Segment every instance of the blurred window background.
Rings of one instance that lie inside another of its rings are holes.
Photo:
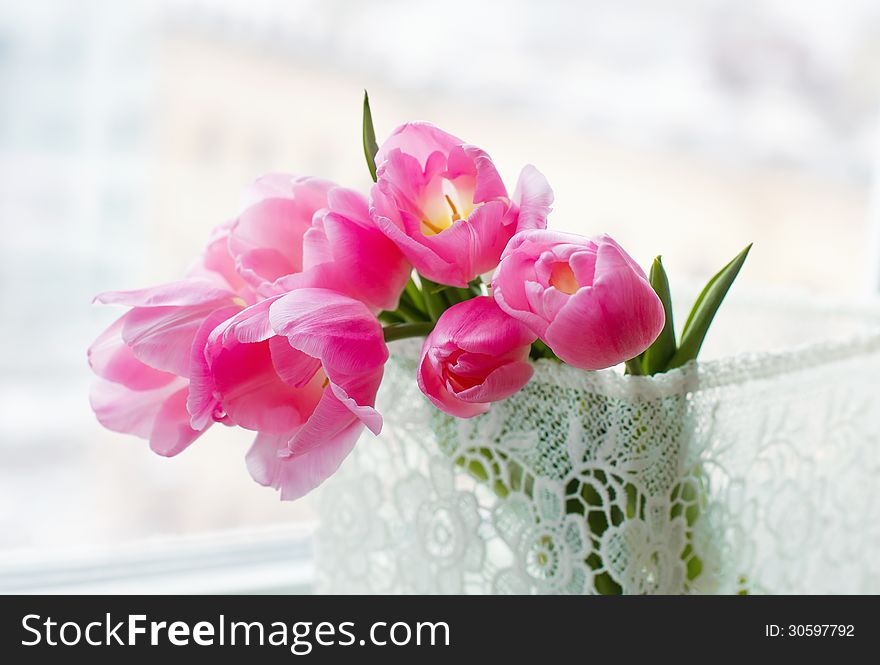
[[[175,280],[200,250],[213,226],[235,215],[242,189],[259,174],[277,170],[323,176],[366,191],[369,181],[360,145],[361,89],[369,88],[379,137],[409,118],[429,120],[490,152],[511,189],[522,165],[531,162],[546,174],[557,195],[551,226],[584,233],[611,232],[644,266],[659,252],[674,279],[705,279],[750,241],[756,243],[740,287],[853,299],[876,287],[880,236],[871,214],[878,153],[875,136],[880,92],[880,4],[871,0],[685,0],[444,2],[315,0],[169,1],[0,1],[0,405],[0,552],[120,544],[157,536],[308,522],[311,501],[281,504],[274,492],[254,486],[243,466],[249,434],[217,427],[177,459],[159,459],[141,441],[102,430],[89,410],[86,347],[120,311],[89,305],[95,293]]]

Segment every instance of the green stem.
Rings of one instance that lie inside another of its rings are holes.
[[[424,312],[423,312],[405,299],[401,298],[398,304],[398,308],[397,312],[406,320],[412,322],[421,322],[425,321],[427,317]]]
[[[384,311],[379,313],[378,318],[383,324],[397,324],[402,323],[406,320],[399,314],[395,312],[391,311]]]
[[[484,295],[482,287],[483,284],[482,279],[479,275],[467,285],[469,289],[475,296],[480,296]]]
[[[422,294],[429,316],[436,321],[447,307],[445,300],[441,294],[442,287],[436,283],[420,275],[419,276],[422,286]]]
[[[432,330],[434,326],[434,322],[415,322],[411,323],[404,323],[388,325],[383,328],[384,338],[386,342],[415,337],[423,337],[429,334]]]
[[[637,376],[644,375],[643,369],[639,358],[633,358],[626,361],[625,364],[628,374]]]
[[[426,308],[423,296],[421,291],[414,281],[412,276],[410,276],[402,296],[407,297],[412,304],[414,306],[423,312],[426,312]]]

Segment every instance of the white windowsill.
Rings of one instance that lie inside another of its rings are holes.
[[[44,549],[0,552],[0,594],[239,594],[310,593],[312,585],[311,525],[297,527],[277,527],[216,532],[190,536],[167,537],[108,547],[48,551]]]

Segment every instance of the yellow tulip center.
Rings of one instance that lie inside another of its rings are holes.
[[[550,275],[549,284],[562,292],[570,295],[576,293],[580,286],[569,264],[564,262],[558,262],[553,264]]]
[[[428,206],[423,217],[421,227],[422,233],[427,236],[436,235],[450,227],[457,221],[466,220],[474,208],[472,203],[463,199],[454,186],[443,187],[452,193],[444,193],[442,199],[438,199],[433,205]]]

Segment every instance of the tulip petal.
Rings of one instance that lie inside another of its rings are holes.
[[[479,296],[446,310],[443,315],[444,325],[436,327],[437,334],[433,337],[439,344],[448,339],[454,341],[456,346],[469,352],[490,355],[500,355],[514,347],[528,346],[536,339],[536,335],[520,322],[501,311],[491,296]]]
[[[187,409],[187,399],[188,389],[184,387],[171,395],[164,401],[156,416],[150,435],[150,447],[152,451],[160,455],[168,457],[176,455],[183,451],[203,433],[210,423],[197,430],[190,426],[190,415]]]
[[[134,307],[185,307],[206,305],[210,303],[220,303],[230,299],[234,295],[228,289],[220,288],[207,281],[193,280],[183,280],[138,290],[105,292],[95,297],[94,302],[104,304],[113,304]]]
[[[186,387],[186,382],[179,378],[166,385],[152,390],[134,391],[120,384],[102,379],[98,379],[94,382],[90,391],[90,404],[99,422],[110,431],[131,434],[143,439],[149,439],[152,433],[154,423],[166,399],[181,389]]]
[[[513,200],[519,209],[517,223],[517,231],[546,228],[547,220],[554,198],[552,189],[543,174],[531,165],[526,165],[521,172],[514,193]]]
[[[324,228],[333,253],[335,265],[346,270],[343,276],[350,286],[346,292],[376,309],[393,311],[397,309],[399,298],[412,271],[412,267],[395,244],[375,226],[370,218],[354,220],[331,211],[323,220]]]
[[[311,225],[314,214],[327,206],[327,194],[335,185],[331,182],[315,178],[298,178],[281,174],[272,174],[257,181],[245,197],[246,206],[232,227],[229,238],[229,250],[241,275],[255,289],[263,290],[281,277],[301,271],[303,267],[303,239]]]
[[[371,432],[376,435],[380,434],[383,423],[382,415],[374,408],[376,394],[383,376],[382,368],[373,372],[346,380],[344,385],[330,383],[330,388],[334,395],[358,420],[362,421]]]
[[[215,228],[209,242],[200,258],[186,273],[187,279],[194,279],[209,280],[222,288],[226,288],[237,293],[247,293],[247,284],[236,270],[235,262],[229,251],[229,235],[234,219]]]
[[[135,357],[150,367],[184,377],[189,377],[192,345],[197,332],[206,318],[219,307],[217,302],[193,306],[135,307],[126,315],[122,331],[123,340],[130,346]],[[223,304],[232,304],[229,300]]]
[[[136,358],[131,350],[122,339],[122,330],[126,314],[112,324],[97,338],[88,351],[88,362],[93,371],[102,378],[123,385],[132,390],[150,390],[166,385],[175,379],[175,375],[154,369],[146,365]]]
[[[533,369],[525,358],[519,361],[503,364],[490,372],[480,384],[457,393],[455,397],[466,402],[485,403],[500,401],[514,394],[524,387],[532,377]]]
[[[199,430],[204,429],[211,421],[220,404],[215,388],[209,364],[205,354],[205,348],[212,332],[222,323],[240,311],[237,307],[217,309],[206,318],[194,336],[190,356],[190,379],[187,409],[191,417],[191,428]]]
[[[420,389],[438,409],[456,417],[469,418],[488,411],[490,403],[509,396],[524,386],[531,377],[532,370],[527,361],[531,344],[537,337],[525,325],[504,313],[490,296],[480,296],[455,305],[443,313],[424,343],[417,376]]]
[[[662,305],[648,283],[627,267],[603,273],[594,286],[583,289],[573,296],[548,327],[544,340],[562,360],[581,369],[596,370],[612,366],[638,355],[650,345],[663,327],[664,315]],[[597,275],[603,262],[601,246],[597,266]]]
[[[275,370],[268,341],[252,343],[236,343],[219,351],[212,348],[209,340],[207,355],[212,358],[211,369],[214,385],[220,396],[221,403],[232,422],[246,429],[276,434],[289,431],[305,422],[318,402],[321,392],[320,385],[321,377],[316,375],[307,385],[300,389],[294,388],[280,378]]]
[[[429,157],[437,151],[446,156],[454,147],[464,144],[461,140],[428,122],[410,122],[396,128],[392,133],[381,145],[376,155],[376,163],[378,167],[388,160],[389,156],[392,151],[398,150],[414,157],[423,168]]]
[[[383,339],[381,325],[363,303],[327,289],[304,288],[291,292],[272,303],[269,314],[272,327],[279,334],[288,338],[292,346],[315,358],[320,358],[330,381],[342,385],[347,377],[360,374],[380,367],[387,361],[388,352]]]
[[[258,434],[246,457],[247,467],[255,481],[262,485],[278,489],[282,500],[296,500],[314,489],[335,472],[354,447],[363,428],[360,422],[356,421],[325,444],[298,455],[291,455],[286,444],[291,435],[268,435],[264,433]]]
[[[352,412],[328,387],[323,393],[321,399],[308,420],[293,436],[289,441],[288,446],[292,454],[299,455],[328,444],[358,421]]]
[[[432,404],[445,413],[460,418],[470,418],[487,412],[490,408],[489,404],[464,402],[456,398],[445,385],[428,354],[424,350],[417,374],[419,388]]]
[[[488,154],[475,146],[469,145],[465,145],[452,149],[447,160],[447,177],[454,178],[462,173],[472,173],[475,179],[475,187],[473,195],[473,203],[482,203],[500,199],[507,200],[508,194],[501,178]]]
[[[287,339],[281,336],[274,336],[268,340],[273,366],[276,372],[283,381],[294,388],[301,388],[307,385],[321,368],[320,360],[312,357],[292,347]]]
[[[463,288],[467,287],[467,281],[462,274],[461,266],[454,261],[448,261],[442,258],[433,250],[415,239],[406,233],[387,217],[375,213],[374,218],[378,227],[391,241],[395,243],[410,263],[414,265],[419,273],[438,283]]]

